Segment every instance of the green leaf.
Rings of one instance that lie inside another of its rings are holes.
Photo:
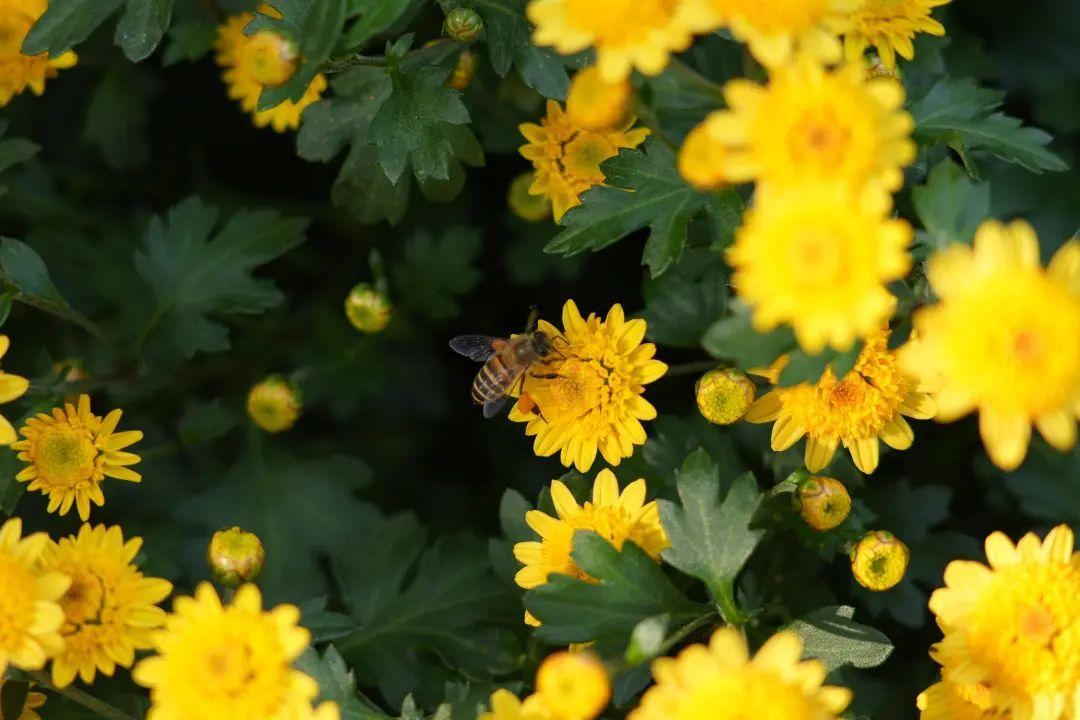
[[[986,151],[1002,160],[1020,165],[1032,172],[1053,171],[1057,172],[1066,170],[1068,166],[1060,157],[1046,148],[1052,137],[1038,128],[1022,126],[1021,120],[998,112],[1004,96],[1001,92],[979,87],[970,79],[945,78],[933,86],[925,96],[911,105],[910,111],[916,122],[914,136],[922,142],[942,142],[955,147],[963,154],[972,150]]]
[[[79,325],[101,339],[101,333],[94,325],[72,308],[56,287],[51,278],[43,260],[29,245],[14,239],[3,237],[0,241],[0,278],[8,286],[16,291],[15,299],[38,309]]]
[[[796,342],[793,332],[786,326],[782,326],[772,331],[762,334],[754,330],[749,313],[743,308],[732,315],[716,322],[708,328],[702,338],[702,346],[713,357],[728,359],[744,370],[768,365],[781,355],[795,348]]]
[[[853,621],[854,608],[846,606],[832,606],[818,609],[793,622],[788,628],[800,635],[804,644],[803,657],[820,659],[829,672],[845,665],[851,665],[857,668],[872,668],[884,663],[894,648],[889,638],[876,629]]]
[[[147,120],[147,108],[152,90],[151,82],[133,65],[120,65],[105,73],[95,89],[86,112],[84,135],[88,143],[100,149],[107,163],[115,169],[129,169],[144,165],[149,153],[146,130]]]
[[[484,543],[474,538],[456,537],[443,538],[424,550],[425,533],[415,518],[406,514],[356,528],[349,547],[366,549],[343,558],[337,569],[352,615],[361,626],[335,644],[366,684],[377,685],[390,705],[396,705],[412,692],[427,706],[441,699],[442,683],[461,676],[488,678],[514,669],[513,658],[502,645],[495,623],[520,621],[519,609],[509,589],[497,579],[489,567]]]
[[[649,338],[658,344],[697,348],[705,331],[724,314],[727,306],[727,291],[728,274],[720,254],[710,250],[688,249],[673,269],[659,277],[646,280],[643,292],[645,299],[644,317],[647,321]]]
[[[0,140],[0,173],[35,156],[40,150],[39,146],[32,142],[21,138],[9,138]],[[0,120],[0,138],[4,135],[7,129],[7,124],[6,120]],[[7,189],[5,185],[0,185],[0,196],[4,195]]]
[[[1080,529],[1080,447],[1065,454],[1059,453],[1039,443],[1034,443],[1029,458],[1017,469],[1009,473],[1002,473],[1004,484],[1019,501],[1024,513],[1049,523],[1068,522],[1075,528]]]
[[[977,228],[990,214],[991,189],[989,183],[974,183],[958,165],[947,159],[939,164],[930,172],[926,184],[912,188],[912,199],[916,212],[926,231],[926,235],[919,237],[937,250],[954,243],[970,243]]]
[[[191,62],[199,60],[212,50],[218,29],[216,25],[201,17],[177,21],[172,24],[168,31],[168,42],[165,49],[162,63],[165,67],[172,65],[183,60]]]
[[[816,355],[810,355],[800,348],[796,348],[789,353],[789,360],[779,376],[778,386],[787,386],[817,382],[827,367],[831,367],[836,378],[843,378],[852,370],[862,348],[862,342],[856,342],[850,350],[841,352],[828,348]]]
[[[211,318],[224,315],[260,313],[279,304],[284,297],[270,280],[252,278],[251,271],[302,243],[307,220],[297,218],[284,218],[272,210],[237,211],[223,227],[218,228],[218,211],[192,196],[171,209],[165,218],[155,217],[150,223],[144,250],[136,254],[136,270],[152,290],[154,298],[152,314],[144,326],[139,342],[152,338],[164,354],[189,357],[200,351],[213,352],[228,349],[228,328]]]
[[[686,245],[688,221],[704,207],[708,197],[686,184],[676,170],[673,151],[656,139],[648,139],[641,150],[625,150],[601,165],[606,179],[604,184],[593,187],[582,195],[582,205],[571,209],[560,222],[565,229],[548,244],[544,252],[572,255],[589,250],[599,250],[620,240],[634,231],[648,227],[650,232],[643,254],[643,263],[649,265],[652,276],[659,276],[679,259]]]
[[[470,291],[480,279],[480,273],[475,264],[482,247],[480,235],[475,228],[452,227],[435,238],[423,229],[414,233],[405,246],[403,256],[394,273],[394,286],[409,291],[402,296],[404,306],[436,320],[455,316],[460,311],[456,300]]]
[[[311,632],[311,644],[316,644],[334,640],[343,637],[356,628],[357,624],[353,618],[345,614],[327,610],[327,596],[322,596],[305,601],[297,606],[301,612],[301,619],[300,624]]]
[[[418,180],[449,180],[451,162],[456,162],[454,126],[468,124],[470,117],[459,92],[445,85],[449,69],[427,66],[416,68],[403,66],[392,72],[393,92],[382,105],[372,121],[369,136],[377,147],[379,163],[391,182],[397,184],[409,166]]]
[[[543,623],[535,632],[536,637],[553,645],[616,638],[626,641],[640,622],[648,617],[667,614],[675,624],[699,616],[705,609],[686,598],[669,580],[659,565],[634,543],[627,540],[620,551],[594,532],[578,530],[574,533],[572,554],[575,564],[598,582],[592,583],[562,575],[551,575],[546,583],[525,593],[525,606]]]
[[[0,718],[5,719],[9,718],[14,719],[21,718],[29,693],[30,686],[28,682],[23,682],[12,680],[0,681]]]
[[[178,432],[180,440],[185,446],[195,446],[215,440],[223,436],[236,427],[239,421],[236,413],[232,408],[227,406],[218,398],[211,401],[197,402],[190,404],[179,422]]]
[[[341,718],[348,720],[387,720],[391,717],[377,708],[374,704],[358,695],[356,688],[356,679],[337,650],[333,645],[328,645],[321,657],[313,647],[307,648],[294,664],[296,669],[310,676],[318,683],[320,690],[316,703],[329,702],[337,703]]]
[[[481,17],[485,25],[485,36],[492,66],[498,75],[504,76],[515,66],[524,81],[544,97],[559,100],[565,99],[569,86],[569,77],[561,59],[550,49],[536,46],[531,42],[532,29],[524,14],[526,0],[462,0],[458,5],[474,9]]]
[[[27,55],[36,55],[47,52],[52,57],[56,57],[82,42],[113,13],[120,7],[124,0],[50,0],[47,8],[28,33],[20,50]]]
[[[351,4],[353,14],[359,14],[359,18],[349,27],[342,40],[343,47],[348,50],[358,51],[363,49],[371,39],[385,32],[412,10],[420,4],[420,0],[354,0]]]
[[[115,42],[123,51],[126,57],[134,62],[138,62],[150,56],[160,43],[169,26],[172,15],[174,0],[127,0],[126,8],[117,25],[115,35]]]
[[[735,478],[721,501],[720,469],[702,448],[686,458],[681,470],[676,473],[676,485],[680,503],[662,499],[658,501],[661,519],[671,544],[663,553],[664,560],[681,571],[703,581],[718,601],[722,598],[730,599],[734,581],[764,534],[763,530],[751,529],[750,523],[762,500],[753,476],[748,473]]]

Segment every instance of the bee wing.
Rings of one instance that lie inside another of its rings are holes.
[[[489,419],[495,416],[505,405],[510,398],[508,396],[504,395],[496,399],[485,402],[483,406],[483,414],[486,419]]]
[[[450,340],[449,345],[454,351],[477,362],[483,362],[490,358],[497,350],[500,344],[505,341],[498,338],[482,335],[461,335]]]

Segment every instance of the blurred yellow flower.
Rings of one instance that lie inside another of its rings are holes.
[[[590,582],[594,579],[577,566],[571,555],[573,536],[576,530],[595,530],[619,550],[629,539],[656,560],[669,543],[661,523],[656,502],[645,502],[647,488],[644,479],[635,480],[620,492],[617,480],[613,472],[605,468],[595,478],[591,499],[580,506],[570,491],[559,479],[551,482],[551,495],[557,518],[538,510],[529,511],[525,518],[528,525],[540,536],[540,540],[517,543],[514,548],[514,556],[525,565],[515,576],[515,581],[521,588],[530,589],[545,584],[552,573],[567,575]],[[527,614],[526,623],[539,624]]]
[[[657,658],[652,667],[655,684],[645,692],[638,707],[627,715],[628,720],[670,720],[674,718],[718,718],[735,717],[765,720],[835,720],[851,702],[851,692],[847,688],[823,685],[827,671],[819,660],[800,661],[803,645],[797,634],[784,630],[770,637],[751,659],[745,638],[738,629],[728,626],[715,631],[708,645],[696,644],[686,647],[675,657]]]
[[[879,439],[898,451],[910,448],[915,434],[905,418],[927,419],[934,416],[935,404],[916,379],[903,370],[895,353],[887,348],[889,331],[881,330],[867,339],[851,371],[842,380],[837,380],[831,369],[827,368],[818,382],[774,389],[756,401],[744,417],[750,423],[773,422],[771,446],[774,451],[787,450],[805,435],[807,439],[804,461],[809,472],[817,472],[828,466],[840,444],[849,450],[854,463],[864,473],[873,473],[879,462]]]
[[[41,720],[41,716],[35,711],[44,705],[46,701],[46,695],[36,692],[28,692],[21,712],[15,720]],[[3,697],[3,689],[4,681],[0,678],[0,697]]]
[[[196,589],[194,597],[178,597],[163,629],[156,632],[153,640],[158,654],[138,662],[132,675],[137,683],[149,688],[152,706],[148,716],[152,720],[235,720],[243,717],[264,720],[309,720],[314,712],[310,704],[320,690],[314,679],[290,666],[309,644],[310,633],[297,625],[300,614],[295,606],[285,604],[264,612],[259,590],[252,584],[241,586],[230,604],[223,606],[214,588],[205,582]],[[336,706],[315,711],[336,717]]]
[[[253,13],[242,13],[228,18],[218,29],[215,45],[217,63],[224,68],[223,78],[228,86],[229,97],[240,101],[243,110],[252,114],[256,127],[269,126],[279,133],[298,128],[301,115],[306,108],[320,99],[322,93],[327,87],[325,76],[320,73],[313,78],[301,99],[295,102],[287,100],[273,108],[258,111],[258,101],[263,88],[280,86],[288,81],[295,73],[299,60],[296,47],[290,40],[271,30],[261,30],[251,35],[245,35],[244,30],[254,17]]]
[[[552,205],[550,199],[542,194],[531,194],[530,189],[536,180],[535,172],[529,171],[518,175],[512,180],[508,188],[507,197],[507,204],[511,211],[519,218],[528,222],[538,222],[552,218]]]
[[[1009,714],[993,706],[993,698],[988,686],[981,683],[958,684],[946,681],[941,681],[931,686],[917,697],[916,704],[920,712],[920,720],[1008,720]]]
[[[904,276],[911,265],[907,250],[913,231],[905,221],[887,217],[890,200],[879,188],[859,190],[842,183],[818,183],[770,192],[759,191],[726,256],[734,271],[732,282],[739,297],[751,307],[754,327],[761,332],[771,330],[783,323],[791,325],[802,348],[815,355],[828,346],[846,352],[857,340],[876,333],[892,314],[896,301],[885,285]]]
[[[1038,237],[1028,224],[1020,220],[1007,225],[988,220],[977,231],[973,247],[957,244],[932,256],[927,265],[927,277],[940,302],[917,311],[913,321],[921,342],[904,346],[900,357],[910,370],[939,385],[937,392],[938,418],[946,423],[978,409],[980,433],[992,461],[1000,468],[1011,471],[1025,459],[1033,422],[1050,445],[1064,452],[1076,445],[1076,420],[1080,412],[1080,240],[1069,241],[1056,253],[1045,272],[1041,267]]]
[[[529,696],[523,701],[506,689],[498,689],[490,696],[490,710],[479,713],[476,720],[561,720],[554,717],[546,707],[538,695]]]
[[[596,65],[592,65],[579,71],[574,75],[566,101],[566,111],[572,123],[585,130],[602,131],[623,126],[628,116],[631,101],[633,97],[633,87],[628,79],[611,82],[604,79]]]
[[[79,395],[77,407],[67,402],[63,408],[54,408],[50,414],[42,413],[28,419],[20,432],[25,438],[11,445],[12,449],[18,451],[18,459],[29,464],[15,476],[19,482],[29,482],[28,490],[41,492],[49,497],[47,510],[64,516],[75,504],[81,521],[89,519],[91,502],[100,507],[105,503],[101,485],[105,477],[138,483],[143,477],[129,468],[142,460],[138,455],[124,449],[143,439],[142,431],[115,432],[123,411],[115,408],[103,418],[92,414],[89,395]]]
[[[853,576],[860,585],[872,591],[884,591],[892,588],[902,580],[907,570],[910,558],[910,552],[907,545],[889,531],[871,531],[863,536],[851,551],[851,566]]]
[[[370,334],[378,333],[386,328],[392,318],[393,306],[386,294],[370,284],[365,282],[356,284],[350,291],[344,303],[345,314],[353,327],[362,332]]]
[[[579,196],[586,190],[604,182],[605,177],[600,168],[600,163],[617,155],[620,148],[634,148],[641,144],[649,133],[647,128],[630,129],[633,124],[633,118],[621,128],[602,132],[589,131],[575,125],[570,117],[556,101],[548,100],[546,114],[539,124],[523,123],[518,128],[528,142],[520,148],[520,154],[531,162],[535,170],[535,179],[529,189],[530,193],[548,197],[551,201],[556,222],[571,208],[580,204]]]
[[[42,567],[64,574],[71,579],[71,584],[59,601],[64,613],[64,623],[61,630],[65,647],[52,658],[52,683],[61,688],[71,685],[77,674],[86,685],[92,683],[97,671],[111,677],[116,667],[132,667],[136,651],[153,647],[150,638],[153,630],[164,622],[165,612],[157,606],[172,591],[172,584],[165,580],[144,576],[132,562],[142,546],[142,538],[133,538],[125,542],[120,527],[91,526],[85,523],[75,535],[50,544],[42,558]]]
[[[1014,720],[1054,720],[1077,717],[1080,684],[1080,553],[1074,553],[1074,535],[1068,527],[1062,524],[1049,532],[1043,541],[1030,532],[1015,545],[1003,533],[995,532],[986,539],[985,549],[989,567],[977,562],[960,560],[951,562],[945,570],[945,587],[933,592],[929,605],[945,635],[931,654],[941,665],[944,681],[959,684],[983,684],[989,689],[990,703]]]
[[[59,632],[64,621],[64,614],[58,601],[69,587],[70,579],[62,573],[41,570],[40,559],[50,541],[45,533],[36,533],[22,538],[22,521],[18,518],[10,518],[0,528],[0,678],[10,665],[25,670],[40,670],[48,659],[62,649],[64,642]]]
[[[535,436],[534,452],[543,458],[559,452],[561,464],[585,472],[592,466],[598,453],[612,466],[633,454],[634,446],[645,443],[646,433],[640,421],[656,418],[656,409],[642,397],[644,386],[660,378],[667,370],[667,365],[655,359],[655,345],[642,342],[646,329],[645,320],[626,320],[621,305],[613,306],[603,321],[593,313],[584,319],[572,299],[564,305],[562,316],[564,332],[543,320],[537,326],[551,338],[558,338],[553,345],[555,350],[546,361],[534,365],[524,379],[524,393],[535,407],[526,410],[519,401],[509,413],[510,420],[526,423],[526,435]]]
[[[868,46],[874,46],[884,66],[891,69],[895,67],[897,54],[910,61],[914,56],[913,39],[918,32],[943,37],[946,28],[931,16],[932,9],[947,4],[952,0],[864,0],[861,5],[851,13],[849,27],[844,38],[845,53],[849,61],[861,58]]]
[[[532,40],[536,45],[551,46],[560,54],[573,54],[594,46],[596,53],[596,65],[609,83],[625,79],[634,68],[647,75],[657,75],[667,66],[670,54],[683,51],[690,46],[692,38],[685,13],[686,0],[534,0],[530,0],[525,11],[529,19],[536,27]]]
[[[0,107],[7,105],[14,95],[20,94],[28,88],[36,95],[43,94],[46,80],[57,77],[58,70],[73,67],[78,59],[74,52],[68,51],[52,59],[47,53],[32,56],[22,55],[21,48],[30,29],[48,7],[48,0],[0,0]]]
[[[679,152],[677,163],[680,174],[687,183],[701,191],[707,191],[717,189],[729,184],[726,167],[727,161],[726,146],[712,138],[708,129],[706,120],[694,127],[687,135]]]
[[[0,404],[8,403],[24,395],[29,387],[29,382],[26,378],[0,370]],[[17,437],[15,429],[6,418],[0,415],[0,446],[10,445],[16,441]],[[0,359],[6,354],[10,346],[10,341],[7,335],[0,335]]]
[[[270,433],[277,433],[287,430],[293,426],[299,417],[302,406],[298,390],[286,380],[277,376],[269,376],[252,387],[247,398],[247,411],[250,418],[262,429]]]
[[[723,90],[729,109],[713,112],[704,122],[704,135],[722,148],[712,151],[724,160],[716,169],[732,184],[755,180],[773,187],[832,181],[846,182],[856,187],[872,182],[892,192],[902,185],[902,168],[914,160],[916,147],[909,137],[915,123],[903,109],[904,87],[896,80],[868,77],[865,65],[859,61],[828,70],[816,59],[804,54],[790,63],[771,70],[768,84],[763,86],[747,79],[730,80]]]
[[[858,7],[862,0],[724,0],[684,0],[691,27],[695,32],[709,32],[719,27],[728,27],[735,38],[746,43],[756,59],[766,66],[776,66],[787,62],[795,52],[807,52],[827,62],[835,62],[841,57],[841,47],[836,35],[845,31],[849,25],[849,13]]]
[[[604,664],[595,656],[587,652],[562,651],[554,653],[545,658],[538,669],[535,680],[536,694],[551,713],[561,720],[591,720],[599,715],[606,706],[611,696],[611,682]]]

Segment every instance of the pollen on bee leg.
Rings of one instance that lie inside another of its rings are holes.
[[[542,420],[546,421],[539,407],[535,401],[527,392],[523,392],[518,399],[517,404],[518,411],[524,414],[535,414]]]

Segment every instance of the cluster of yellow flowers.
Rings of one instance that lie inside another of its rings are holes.
[[[75,53],[68,51],[54,58],[45,53],[33,56],[24,55],[21,51],[22,44],[34,23],[44,14],[48,5],[48,0],[0,0],[0,107],[7,105],[13,97],[29,89],[38,96],[44,92],[45,80],[57,77],[58,70],[73,67],[77,61]]]

